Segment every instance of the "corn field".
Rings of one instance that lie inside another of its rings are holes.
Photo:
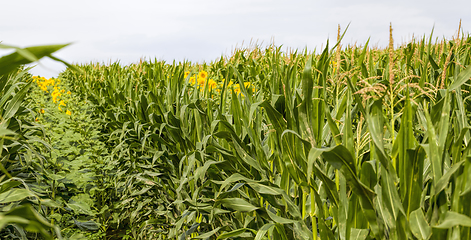
[[[318,51],[297,50],[285,51],[275,45],[235,49],[231,55],[209,63],[173,62],[142,60],[138,63],[123,66],[118,63],[71,65],[54,80],[31,76],[22,65],[40,58],[51,54],[65,46],[16,49],[16,53],[0,58],[1,91],[0,146],[2,176],[0,180],[0,237],[14,239],[193,239],[339,239],[343,240],[390,239],[471,239],[471,128],[469,119],[471,112],[471,36],[463,34],[447,39],[424,37],[396,47],[391,33],[388,48],[350,45],[343,46],[339,29],[338,41]]]

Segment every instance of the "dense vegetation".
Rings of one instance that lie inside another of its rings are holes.
[[[0,224],[2,236],[107,239],[430,239],[471,239],[471,138],[469,121],[470,113],[471,41],[471,36],[458,36],[450,40],[423,38],[395,48],[391,36],[389,48],[383,49],[360,46],[328,46],[320,52],[282,52],[280,47],[238,49],[229,57],[207,64],[144,61],[126,66],[93,64],[71,66],[56,79],[33,78],[25,70],[2,78],[1,158],[3,174],[0,185]],[[16,217],[17,221],[5,220],[9,216]],[[8,110],[15,104],[15,111]]]

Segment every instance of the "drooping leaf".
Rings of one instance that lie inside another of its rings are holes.
[[[239,198],[226,198],[224,199],[218,200],[222,205],[228,208],[232,209],[236,211],[247,212],[253,211],[259,208],[257,207],[256,207],[251,204],[243,199]]]
[[[419,208],[411,212],[409,221],[411,230],[415,237],[419,239],[425,239],[423,240],[429,239],[430,235],[432,234],[432,230],[428,223],[427,222],[424,215],[422,211],[423,210]]]

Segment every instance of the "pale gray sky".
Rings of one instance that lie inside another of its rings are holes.
[[[54,55],[70,62],[79,63],[119,61],[124,64],[136,62],[141,58],[165,60],[169,62],[187,60],[198,62],[215,60],[224,54],[230,54],[232,48],[253,40],[266,46],[273,38],[275,45],[283,45],[283,48],[318,49],[330,38],[332,43],[336,37],[338,23],[344,29],[350,22],[350,26],[343,40],[343,44],[354,43],[364,44],[369,36],[371,45],[387,46],[389,36],[389,22],[393,24],[395,43],[399,44],[409,40],[414,36],[429,35],[434,26],[434,37],[449,38],[456,34],[461,18],[463,31],[467,33],[471,27],[471,1],[467,0],[426,0],[371,1],[367,0],[352,1],[342,0],[321,1],[293,0],[288,1],[276,0],[180,0],[164,1],[136,0],[132,1],[112,0],[87,0],[77,1],[55,0],[3,0],[0,9],[0,39],[2,43],[24,47],[43,44],[74,43]],[[48,69],[38,65],[31,73],[48,77],[55,76],[65,68],[62,64],[42,59],[41,64]],[[0,57],[8,52],[1,51]]]

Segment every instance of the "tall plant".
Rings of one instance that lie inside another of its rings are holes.
[[[57,237],[61,239],[59,229],[45,219],[41,212],[40,206],[50,206],[50,202],[32,189],[32,185],[25,181],[25,177],[30,173],[35,174],[35,170],[29,169],[25,166],[25,162],[31,162],[33,158],[37,158],[36,150],[31,143],[34,139],[34,135],[41,130],[32,120],[31,114],[24,99],[29,90],[31,83],[25,81],[29,76],[28,69],[23,69],[23,65],[37,61],[44,56],[63,62],[50,54],[68,45],[52,45],[23,48],[0,44],[1,49],[14,49],[14,53],[0,58],[0,165],[0,169],[3,174],[0,178],[0,228],[2,237],[12,238],[18,235],[25,238],[29,232],[38,233],[47,239],[53,239],[50,230],[54,230]]]

